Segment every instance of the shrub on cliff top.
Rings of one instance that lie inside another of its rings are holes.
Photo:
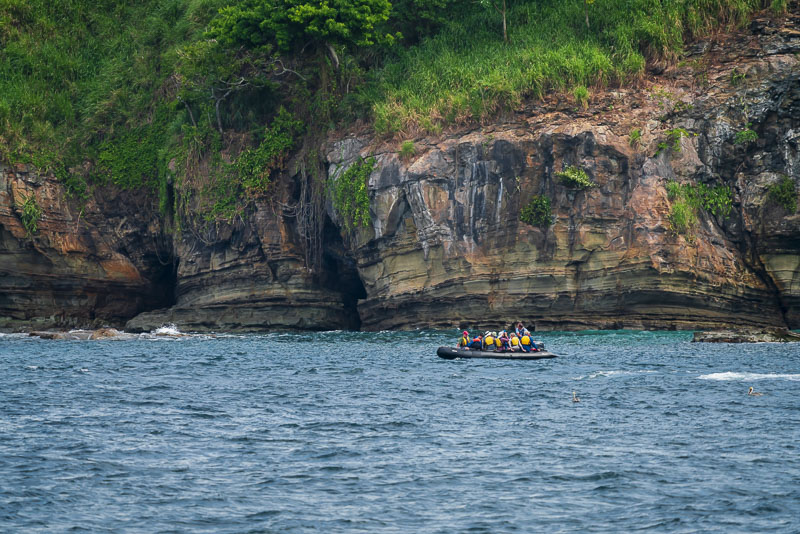
[[[520,220],[530,225],[545,228],[549,227],[553,221],[551,206],[551,202],[548,197],[540,195],[535,195],[530,200],[526,206],[521,211],[520,216]]]

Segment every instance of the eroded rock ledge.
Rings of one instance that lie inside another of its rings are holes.
[[[739,343],[774,342],[800,342],[800,334],[792,332],[786,329],[776,328],[761,330],[727,330],[700,332],[695,332],[693,338],[692,342]]]
[[[401,160],[394,145],[375,145],[369,137],[349,137],[332,144],[327,156],[334,176],[358,158],[374,155],[379,162],[369,181],[373,225],[352,236],[351,245],[368,296],[358,304],[363,328],[370,330],[500,324],[522,318],[542,329],[618,328],[695,329],[732,325],[800,327],[800,217],[769,200],[768,189],[784,176],[800,179],[800,72],[797,53],[800,33],[757,20],[752,34],[698,45],[699,54],[641,88],[621,90],[597,97],[590,112],[579,112],[568,102],[551,102],[503,124],[416,142],[417,158]],[[700,212],[697,226],[682,235],[671,230],[667,182],[728,185],[734,194],[729,217]],[[556,222],[548,228],[535,228],[519,221],[520,210],[534,194],[550,197]],[[566,188],[554,175],[569,165],[584,169],[597,187],[582,191]],[[736,134],[749,127],[757,133],[757,142],[738,143]],[[670,131],[678,133],[679,150],[670,148]],[[636,129],[642,134],[636,143],[630,133]]]
[[[104,190],[81,206],[67,198],[63,185],[52,176],[42,175],[23,165],[0,166],[0,329],[10,330],[36,328],[94,327],[106,324],[120,324],[141,311],[173,304],[174,272],[171,239],[163,232],[155,203],[142,193],[123,192],[112,189]],[[21,206],[28,197],[34,198],[41,211],[37,231],[30,235],[22,223]]]

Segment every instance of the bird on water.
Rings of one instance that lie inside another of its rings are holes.
[[[580,402],[580,399],[576,396],[576,392],[574,390],[572,393],[572,401],[575,402]]]
[[[762,396],[762,393],[758,392],[755,392],[753,386],[749,387],[748,395],[751,396]]]

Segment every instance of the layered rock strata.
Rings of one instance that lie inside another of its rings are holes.
[[[502,325],[521,318],[541,328],[713,328],[723,324],[800,327],[800,216],[770,201],[769,188],[787,175],[796,186],[800,175],[800,71],[798,67],[799,33],[791,28],[770,26],[770,21],[756,21],[753,34],[728,42],[702,43],[684,64],[639,88],[611,93],[594,102],[591,113],[552,103],[503,124],[441,138],[416,140],[417,157],[405,162],[391,146],[374,145],[369,137],[349,137],[334,143],[328,153],[333,178],[360,157],[376,156],[378,163],[369,180],[373,226],[360,230],[351,240],[367,296],[358,306],[364,329]],[[669,181],[691,184],[726,185],[733,193],[733,208],[727,217],[699,210],[697,224],[687,232],[676,232],[670,218],[672,203],[665,188]],[[555,223],[540,229],[520,221],[520,210],[534,194],[551,198]],[[585,190],[570,189],[556,175],[570,165],[584,170],[596,186]],[[740,143],[737,133],[752,128],[758,140]]]
[[[178,268],[177,302],[172,308],[141,314],[127,323],[126,329],[135,331],[150,330],[166,323],[174,324],[183,330],[200,331],[260,331],[273,329],[324,330],[359,328],[359,323],[354,301],[337,286],[336,273],[323,273],[323,278],[334,278],[326,282],[305,266],[303,250],[298,246],[288,221],[274,215],[271,204],[260,204],[248,219],[237,224],[216,226],[203,236],[185,231],[177,243],[176,252],[181,261]]]
[[[237,217],[233,222],[210,224],[193,220],[190,213],[175,241],[175,253],[179,259],[176,290],[176,302],[173,307],[142,314],[127,322],[126,329],[136,331],[151,330],[163,324],[174,324],[183,330],[200,331],[326,330],[359,328],[360,322],[355,300],[365,295],[354,262],[347,257],[338,231],[328,222],[321,247],[322,265],[310,265],[306,252],[307,245],[297,221],[299,174],[284,176],[272,189],[269,197],[253,203],[243,217]],[[287,167],[297,168],[298,164],[293,162]]]
[[[144,195],[107,189],[82,205],[68,199],[63,186],[54,177],[34,173],[24,165],[0,166],[0,329],[66,327],[117,324],[144,310],[171,304],[174,278],[170,239],[164,236],[153,202]],[[34,233],[23,224],[23,206],[28,198],[40,211]]]

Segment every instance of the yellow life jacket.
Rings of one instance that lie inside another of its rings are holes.
[[[519,338],[517,337],[511,337],[510,340],[511,345],[516,347],[517,346],[519,345]]]
[[[462,336],[462,337],[459,342],[459,346],[462,347],[467,347],[470,343],[470,341],[468,337]]]
[[[497,348],[501,348],[502,347],[502,343],[500,338],[499,337],[495,339],[495,343]]]
[[[488,336],[484,339],[484,343],[487,348],[490,347],[495,344],[495,341],[493,337],[492,336]]]
[[[530,336],[526,335],[522,337],[521,341],[522,345],[527,346],[531,346],[531,340]]]

